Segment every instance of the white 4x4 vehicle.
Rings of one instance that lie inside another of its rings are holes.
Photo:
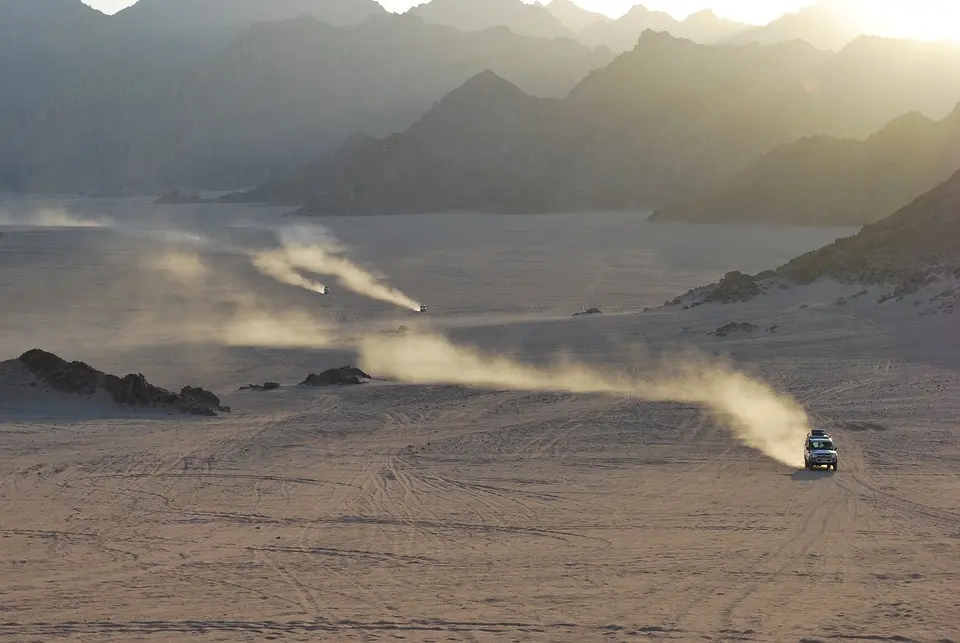
[[[822,466],[826,466],[834,471],[838,470],[838,454],[832,438],[823,429],[813,429],[806,437],[805,443],[804,456],[805,468],[809,470]]]

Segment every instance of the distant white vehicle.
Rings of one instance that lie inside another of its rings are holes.
[[[804,460],[806,469],[811,470],[821,466],[825,466],[837,472],[839,462],[838,453],[834,442],[831,436],[821,429],[813,429],[806,437],[804,451]]]
[[[427,306],[425,305],[420,305],[420,307],[419,312],[424,313],[428,312],[427,311]]]
[[[329,287],[328,286],[324,286],[323,293],[324,295],[328,295],[331,294],[331,291]]]

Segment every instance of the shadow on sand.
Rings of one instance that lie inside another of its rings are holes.
[[[796,471],[788,475],[795,481],[806,481],[817,480],[834,476],[835,472],[829,469],[824,468],[822,469],[808,470],[804,469]]]

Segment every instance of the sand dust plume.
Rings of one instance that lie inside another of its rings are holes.
[[[565,362],[551,368],[541,368],[522,364],[502,356],[486,356],[436,335],[420,335],[407,337],[369,336],[359,341],[360,368],[374,374],[420,384],[457,384],[498,389],[561,391],[576,393],[606,393],[659,402],[672,401],[701,405],[732,430],[735,436],[744,443],[787,465],[800,467],[802,460],[799,448],[810,424],[806,414],[798,404],[763,383],[725,365],[688,357],[669,368],[662,368],[643,378],[637,379],[604,373],[580,364]]]
[[[208,271],[208,267],[196,253],[172,251],[144,259],[144,266],[158,271],[173,280],[184,283],[190,283],[206,275]]]
[[[252,258],[253,264],[261,273],[282,283],[303,288],[319,294],[325,294],[325,286],[302,275],[291,260],[287,251],[281,250],[259,252]]]
[[[114,223],[106,218],[93,218],[74,215],[61,208],[50,209],[44,208],[27,213],[17,214],[0,213],[0,225],[17,226],[75,228],[93,228],[110,226]]]
[[[344,256],[344,250],[337,240],[326,230],[318,226],[297,226],[280,229],[278,236],[282,245],[281,249],[258,253],[254,258],[254,265],[265,274],[281,281],[313,290],[312,282],[301,275],[298,270],[335,277],[340,284],[358,294],[413,311],[419,311],[420,304],[399,290],[385,283],[385,279]]]
[[[320,324],[307,314],[290,312],[278,315],[265,311],[253,310],[237,315],[222,327],[222,340],[226,345],[239,347],[300,348],[307,346],[314,348],[322,348],[331,345],[335,338],[335,330]]]

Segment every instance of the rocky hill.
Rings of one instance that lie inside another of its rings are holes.
[[[951,313],[960,306],[960,289],[951,286],[935,287],[938,282],[960,280],[960,170],[950,178],[889,216],[862,228],[858,234],[838,240],[824,247],[804,254],[775,269],[752,275],[734,271],[726,274],[719,282],[693,289],[664,305],[691,307],[714,303],[725,304],[746,301],[775,289],[810,284],[822,278],[853,286],[883,286],[889,290],[878,302],[903,297],[926,287],[938,290],[930,300],[938,311]],[[862,288],[857,296],[868,294]]]
[[[21,355],[18,361],[41,383],[58,392],[83,397],[90,397],[105,393],[115,404],[138,408],[170,409],[189,414],[214,416],[221,412],[230,412],[229,408],[221,405],[218,396],[201,388],[185,386],[179,394],[151,385],[142,374],[129,374],[122,378],[99,371],[83,362],[68,362],[53,354],[36,348]]]
[[[933,277],[960,277],[960,170],[947,180],[888,217],[864,227],[857,235],[839,240],[825,247],[800,256],[777,269],[778,273],[795,283],[804,284],[825,277],[848,283],[875,284],[896,284],[906,288],[923,283]]]
[[[959,105],[954,113],[938,123],[915,111],[899,117],[864,141],[817,136],[804,138],[776,148],[729,179],[694,196],[659,208],[650,219],[657,221],[733,222],[760,221],[820,225],[859,225],[876,221],[887,213],[897,210],[949,177],[960,167],[960,109]]]

